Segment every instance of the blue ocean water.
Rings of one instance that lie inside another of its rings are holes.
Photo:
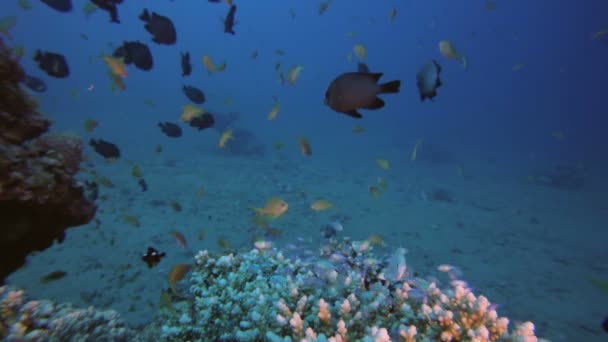
[[[200,0],[126,1],[118,6],[120,24],[110,23],[106,11],[83,14],[84,2],[75,1],[71,13],[60,13],[35,0],[29,10],[20,9],[17,1],[3,0],[0,17],[17,16],[8,43],[26,48],[21,62],[27,73],[43,79],[49,90],[36,95],[42,112],[54,120],[53,130],[74,131],[86,140],[102,138],[121,147],[121,158],[109,164],[87,145],[83,166],[111,180],[115,187],[102,187],[97,221],[68,231],[66,241],[29,258],[28,264],[10,277],[8,283],[25,288],[33,296],[116,309],[136,326],[152,320],[160,291],[167,287],[166,276],[173,264],[192,260],[169,233],[172,229],[182,232],[192,250],[249,249],[259,230],[252,221],[252,207],[261,207],[274,195],[290,203],[288,212],[270,225],[281,233],[270,237],[278,247],[298,243],[297,236],[315,246],[322,240],[318,229],[338,219],[345,227],[338,235],[364,240],[374,233],[383,238],[385,250],[407,247],[409,264],[420,273],[432,274],[439,263],[458,265],[474,288],[499,304],[500,312],[515,321],[531,320],[537,324],[537,334],[553,341],[603,341],[607,336],[600,323],[607,315],[608,293],[592,284],[590,278],[608,280],[608,200],[605,84],[608,74],[608,35],[593,34],[608,29],[607,4],[602,1],[495,1],[493,10],[483,1],[334,1],[319,15],[319,1],[237,1],[235,36],[222,32],[228,5]],[[362,120],[334,112],[323,103],[326,89],[335,76],[357,69],[356,43],[366,47],[365,62],[372,71],[384,73],[382,81],[401,80],[400,93],[381,95],[387,106],[378,110],[361,110]],[[190,102],[182,92],[182,84],[200,87],[208,99],[201,107],[219,116],[238,115],[231,127],[242,134],[227,144],[242,145],[245,152],[218,148],[221,131],[210,129],[199,131],[179,121],[182,106]],[[146,73],[129,65],[125,91],[112,90],[103,59],[126,40],[147,43],[154,57],[154,68]],[[144,7],[170,18],[177,29],[177,43],[170,46],[155,44],[138,17]],[[442,84],[434,101],[420,101],[416,83],[416,71],[431,58],[441,65]],[[70,68],[69,79],[53,79],[39,70],[32,57],[37,49],[65,54]],[[468,61],[468,68],[441,55],[437,43],[448,39]],[[139,257],[150,245],[168,254],[156,268],[148,269]],[[301,77],[292,85],[277,82],[276,62],[285,76],[291,66],[302,65]],[[180,124],[184,136],[175,139],[165,136],[156,125],[161,120]],[[189,77],[181,77],[180,52],[190,52],[193,71]],[[58,268],[69,274],[56,282],[41,285],[38,278]],[[226,61],[226,70],[209,74],[200,59],[207,54],[216,65]],[[131,174],[134,164],[140,167],[150,190],[143,192]],[[321,212],[310,210],[311,202],[322,197],[334,206]],[[300,136],[309,139],[313,155],[303,156],[297,143]],[[380,176],[388,186],[376,199],[368,189],[377,185]],[[266,119],[277,98],[281,108],[275,121]],[[99,123],[92,133],[84,130],[87,118]],[[125,216],[139,218],[139,228],[126,223]],[[377,159],[389,161],[388,171],[378,166]],[[419,139],[416,161],[410,157]],[[364,127],[365,133],[353,133],[354,126]],[[261,154],[246,149],[262,145]],[[171,202],[180,203],[181,211],[172,208]],[[218,246],[221,238],[229,247]]]

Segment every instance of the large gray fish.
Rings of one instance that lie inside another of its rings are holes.
[[[382,84],[377,84],[383,73],[370,73],[365,65],[360,64],[358,72],[350,72],[342,74],[332,81],[327,90],[325,96],[325,104],[337,112],[345,114],[354,118],[362,118],[362,115],[356,110],[361,109],[368,109],[372,110],[382,108],[386,103],[376,95],[387,93],[399,93],[400,83],[399,79]]]
[[[421,101],[423,101],[427,98],[432,101],[437,94],[437,90],[442,84],[440,77],[441,70],[441,66],[434,60],[429,60],[421,67],[416,76],[417,86],[419,93]]]

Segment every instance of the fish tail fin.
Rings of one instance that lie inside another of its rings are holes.
[[[142,12],[139,16],[139,19],[143,21],[148,22],[150,19],[149,13],[147,9],[144,8]]]
[[[400,89],[401,81],[399,80],[396,80],[381,84],[380,83],[381,93],[398,93]]]

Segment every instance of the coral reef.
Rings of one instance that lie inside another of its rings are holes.
[[[51,123],[38,113],[35,105],[18,85],[25,75],[8,51],[8,48],[0,45],[0,225],[0,285],[4,282],[5,277],[23,264],[26,256],[29,252],[47,248],[56,240],[63,241],[65,228],[89,223],[95,213],[97,206],[86,197],[82,185],[73,178],[78,171],[81,160],[82,141],[77,136],[59,133],[46,133]]]
[[[340,241],[332,240],[320,249],[320,257],[309,260],[287,257],[266,243],[256,243],[256,249],[249,252],[214,256],[207,251],[198,252],[192,273],[189,295],[177,301],[167,310],[162,310],[154,330],[160,335],[155,340],[173,341],[202,340],[225,341],[447,341],[536,341],[533,323],[527,322],[509,331],[509,319],[500,316],[486,297],[473,294],[464,281],[457,279],[451,267],[445,265],[438,268],[450,275],[449,286],[443,288],[437,283],[408,275],[403,248],[384,260],[375,259],[370,241],[354,242],[345,239]]]
[[[56,304],[48,300],[28,301],[25,296],[23,290],[12,289],[2,286],[0,290],[0,337],[4,341],[123,341],[139,341],[136,332],[128,328],[115,311],[97,311],[90,307],[86,309],[78,309],[65,304]]]

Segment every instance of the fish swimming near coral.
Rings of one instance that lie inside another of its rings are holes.
[[[396,80],[381,84],[377,83],[384,73],[371,73],[361,68],[356,72],[349,72],[341,74],[331,82],[325,94],[325,104],[335,111],[349,116],[355,118],[362,118],[362,115],[357,111],[360,109],[366,109],[373,110],[382,108],[386,103],[376,95],[390,93],[398,93],[401,82]]]
[[[142,260],[148,265],[148,268],[151,268],[157,265],[166,255],[164,252],[160,252],[156,250],[156,249],[152,247],[148,247],[147,252],[142,256]]]
[[[271,219],[275,219],[281,217],[288,209],[288,205],[285,201],[280,198],[276,197],[272,197],[266,204],[264,208],[253,208],[257,215],[266,217]]]
[[[70,72],[66,59],[62,54],[50,52],[44,52],[40,50],[37,50],[34,56],[34,61],[37,62],[39,68],[44,71],[50,76],[58,78],[65,78],[69,76]]]
[[[117,145],[107,141],[100,139],[95,140],[90,138],[89,145],[93,147],[96,152],[105,158],[111,159],[116,159],[120,157],[120,150]]]
[[[46,84],[40,79],[36,77],[28,75],[24,75],[26,76],[23,79],[23,84],[28,88],[33,91],[38,92],[45,92],[47,89]]]
[[[178,293],[177,288],[177,282],[182,280],[189,271],[190,269],[190,265],[188,264],[176,264],[171,270],[168,277],[169,284],[172,291],[176,294]]]

